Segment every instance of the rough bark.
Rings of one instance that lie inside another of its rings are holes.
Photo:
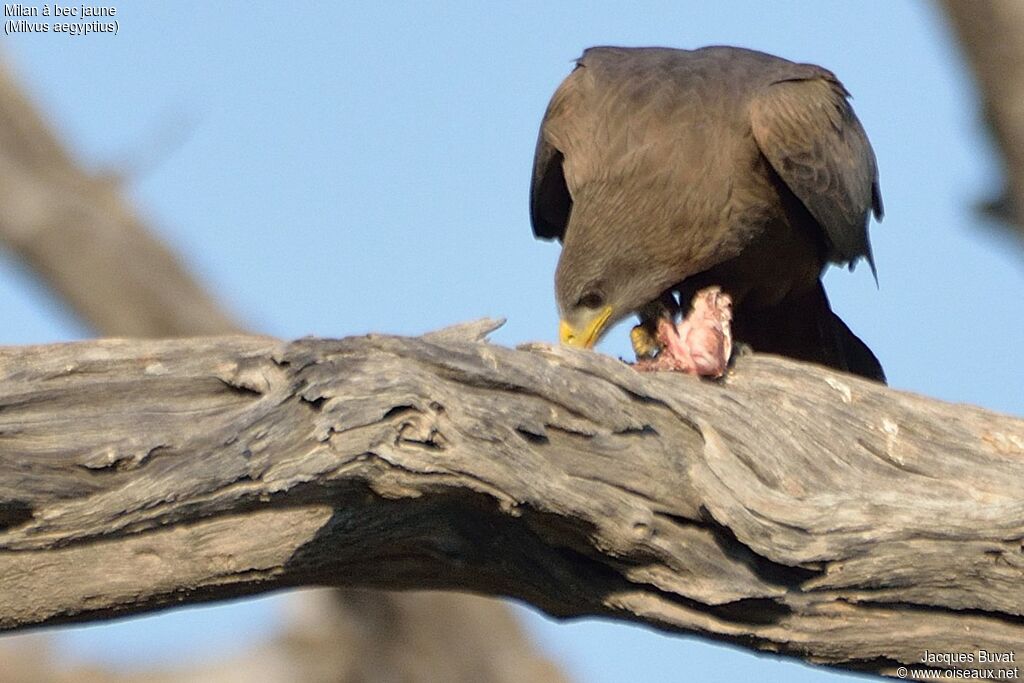
[[[982,2],[971,2],[967,0],[939,0],[959,38],[960,44],[977,81],[986,122],[992,134],[1003,162],[1005,185],[1003,191],[986,205],[987,210],[1014,227],[1019,238],[1024,239],[1024,39],[1024,3],[1019,0],[986,0]]]
[[[190,275],[175,254],[152,233],[124,197],[116,177],[89,173],[78,165],[0,61],[0,242],[17,254],[98,333],[106,336],[164,337],[240,332],[238,325]],[[290,628],[279,641],[261,646],[261,653],[271,649],[290,665],[263,666],[267,657],[246,656],[249,666],[208,667],[166,675],[189,681],[220,681],[219,670],[261,681],[455,681],[503,683],[522,680],[524,675],[537,682],[560,683],[566,680],[548,660],[535,650],[504,605],[466,595],[357,595],[347,592],[331,598],[320,596],[339,616],[319,624],[316,635]],[[10,646],[0,653],[0,666],[8,676],[13,660],[36,666],[28,681],[66,680],[35,656],[16,657]],[[322,674],[330,663],[343,667],[315,679],[309,669],[315,661]],[[370,651],[379,654],[371,661],[344,654]],[[95,676],[115,676],[109,672],[96,672]],[[414,642],[415,650],[402,647]]]
[[[1024,421],[966,406],[946,404],[812,366],[767,356],[744,356],[722,384],[673,374],[643,375],[608,357],[542,346],[514,350],[473,341],[491,326],[482,323],[421,338],[371,337],[287,342],[251,337],[142,342],[114,340],[0,350],[0,498],[4,529],[0,535],[0,626],[7,629],[86,620],[302,585],[388,588],[446,588],[517,597],[559,616],[595,614],[633,620],[843,667],[890,673],[898,663],[917,663],[925,652],[1007,651],[1023,657]]]

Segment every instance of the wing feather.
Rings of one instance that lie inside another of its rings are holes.
[[[847,99],[848,93],[834,76],[821,68],[815,77],[781,80],[768,86],[754,98],[751,108],[751,120],[754,139],[772,167],[822,227],[831,247],[830,260],[852,264],[863,256],[876,273],[868,235],[869,212],[882,219],[882,207],[875,156],[862,127]]]
[[[563,151],[556,146],[558,138],[566,138],[562,129],[580,124],[574,119],[570,102],[578,98],[578,73],[583,65],[579,61],[574,72],[564,80],[554,95],[547,109],[539,131],[530,190],[530,214],[534,235],[539,238],[563,240],[573,202],[565,177]]]

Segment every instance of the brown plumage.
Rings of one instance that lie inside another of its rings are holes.
[[[635,312],[647,324],[666,307],[676,307],[675,292],[686,307],[696,290],[717,284],[733,299],[733,337],[759,351],[778,353],[884,380],[881,366],[871,352],[831,310],[819,279],[827,263],[851,264],[864,257],[875,271],[866,229],[870,213],[882,217],[875,156],[838,80],[825,69],[735,47],[711,47],[695,50],[602,47],[587,49],[552,98],[540,129],[531,188],[531,217],[535,236],[564,242],[555,278],[563,342],[590,347],[613,323]]]

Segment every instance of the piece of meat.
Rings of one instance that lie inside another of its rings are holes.
[[[689,314],[677,325],[667,316],[659,316],[656,337],[660,350],[655,358],[639,360],[635,367],[641,371],[677,371],[700,376],[721,377],[726,370],[732,349],[731,321],[732,317],[732,302],[730,297],[716,286],[702,289],[695,295]]]

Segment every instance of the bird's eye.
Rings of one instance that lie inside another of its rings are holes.
[[[604,298],[602,294],[595,291],[584,293],[577,302],[577,307],[584,307],[590,309],[598,309],[604,305]]]

